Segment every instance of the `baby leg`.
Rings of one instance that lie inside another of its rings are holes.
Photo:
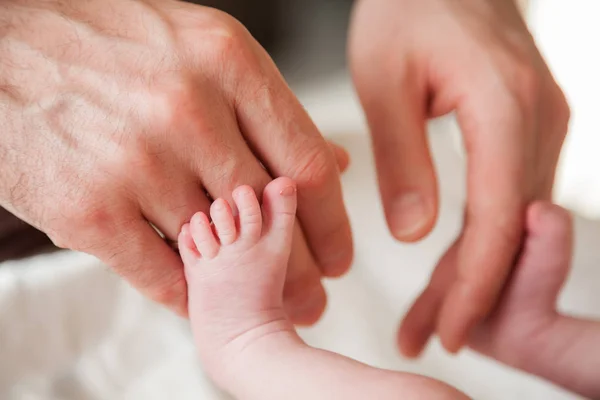
[[[296,205],[296,187],[288,178],[280,178],[269,184],[264,191],[262,209],[251,187],[236,188],[233,196],[238,212],[237,218],[224,200],[217,200],[211,209],[212,225],[206,215],[199,213],[182,230],[179,240],[181,254],[184,261],[189,293],[189,312],[196,344],[207,371],[219,385],[239,399],[257,400],[284,399],[419,399],[465,399],[463,395],[446,385],[425,377],[376,369],[339,355],[309,347],[300,339],[283,311],[282,302],[282,291],[291,244]]]

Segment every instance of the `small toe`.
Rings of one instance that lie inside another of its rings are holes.
[[[237,237],[237,229],[231,208],[225,199],[220,198],[213,203],[210,210],[211,217],[221,244],[222,245],[228,245],[234,243]]]
[[[214,258],[218,253],[220,245],[213,231],[208,218],[203,212],[197,212],[192,218],[190,224],[190,231],[191,235],[200,255],[204,258],[209,259]]]
[[[245,240],[256,242],[260,239],[262,228],[262,213],[259,202],[253,189],[249,186],[240,186],[233,193],[233,197],[239,212],[240,237]]]
[[[199,254],[195,243],[191,235],[190,228],[190,224],[185,224],[182,228],[178,238],[178,245],[180,254],[183,261],[185,265],[191,265],[199,258]]]
[[[296,216],[297,198],[297,191],[295,182],[288,178],[278,178],[267,185],[263,194],[263,208],[265,215],[265,227],[268,235],[272,236],[278,240],[282,240],[282,244],[291,244]]]

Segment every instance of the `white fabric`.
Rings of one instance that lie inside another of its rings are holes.
[[[598,20],[600,16],[600,2],[592,0],[532,0],[530,23],[539,46],[557,80],[562,87],[571,106],[571,118],[570,131],[564,147],[560,171],[559,170],[556,193],[560,202],[576,209],[581,213],[594,218],[600,218],[600,158],[597,154],[600,150],[600,118],[598,118],[598,94],[600,90],[600,27]]]
[[[3,265],[0,269],[0,398],[9,400],[60,399],[71,400],[136,399],[226,399],[204,376],[194,354],[187,323],[143,298],[91,257],[74,253],[61,253]],[[387,233],[378,196],[372,158],[363,119],[345,75],[314,88],[297,91],[323,132],[330,132],[333,139],[349,149],[353,160],[351,168],[344,177],[344,191],[355,234],[356,258],[352,271],[342,279],[326,283],[330,301],[328,311],[317,327],[300,332],[309,343],[339,352],[377,366],[426,374],[455,385],[477,399],[571,399],[576,397],[538,380],[504,368],[468,352],[454,358],[444,354],[436,341],[419,362],[404,361],[396,351],[394,343],[396,325],[412,300],[424,285],[437,259],[458,231],[464,194],[464,164],[454,140],[457,130],[451,119],[434,121],[431,127],[431,141],[441,180],[442,210],[438,226],[430,237],[418,245],[402,245],[394,242]],[[561,302],[563,308],[592,316],[599,316],[600,252],[598,245],[600,223],[578,219],[575,268]],[[600,185],[597,178],[588,175],[585,187],[579,186],[563,195],[591,196]],[[545,4],[558,9],[558,3],[583,4],[590,0],[554,1],[546,0]],[[598,118],[588,118],[589,126],[598,127]],[[556,29],[562,36],[568,29]],[[566,21],[570,15],[561,9]]]

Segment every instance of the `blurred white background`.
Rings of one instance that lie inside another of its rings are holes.
[[[600,21],[600,2],[593,0],[536,0],[531,3],[530,20],[533,33],[554,74],[561,85],[571,105],[572,115],[571,127],[564,149],[559,172],[556,192],[558,201],[583,214],[596,218],[600,217]]]

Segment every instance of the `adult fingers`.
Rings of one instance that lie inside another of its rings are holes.
[[[242,131],[253,151],[274,177],[286,176],[293,179],[297,184],[298,194],[298,209],[297,214],[310,249],[317,263],[326,276],[337,276],[346,271],[352,261],[353,247],[349,221],[343,201],[338,167],[336,165],[336,152],[339,160],[342,154],[337,149],[333,153],[318,130],[268,57],[261,48],[257,53],[259,58],[265,60],[261,65],[260,77],[256,79],[254,90],[245,91],[237,95],[236,111]]]
[[[459,245],[457,240],[450,248],[442,258],[433,273],[428,285],[414,303],[409,310],[401,324],[398,334],[398,344],[401,352],[407,357],[415,358],[421,354],[435,330],[437,321],[442,304],[447,293],[456,276],[456,263]]]
[[[129,219],[124,213],[111,228],[105,229],[106,224],[96,224],[92,229],[93,233],[98,239],[93,243],[103,243],[102,247],[79,249],[93,254],[112,267],[120,275],[127,279],[129,283],[154,301],[167,306],[174,311],[183,316],[187,316],[187,288],[181,259],[177,253],[165,243],[145,219],[140,214]]]
[[[184,177],[180,171],[165,175],[162,171],[155,174],[144,175],[155,177],[154,183],[141,181],[137,183],[147,188],[144,192],[140,187],[140,206],[145,217],[156,226],[171,242],[176,240],[184,224],[189,222],[192,216],[199,211],[207,213],[210,207],[210,202],[200,184],[198,179],[189,175]],[[148,198],[148,193],[155,194],[153,198]],[[154,187],[154,190],[146,190],[150,187]],[[161,175],[164,179],[158,179]]]
[[[338,168],[341,173],[345,172],[349,166],[350,162],[350,157],[348,153],[342,146],[338,145],[334,142],[328,141],[328,143],[335,157]]]
[[[219,146],[228,150],[213,152],[210,157],[198,158],[195,168],[211,197],[216,198],[222,197],[235,207],[232,197],[234,189],[243,185],[250,185],[257,194],[261,196],[265,187],[273,179],[255,156],[240,133],[234,119],[220,120],[219,125],[222,129],[219,135],[206,136],[205,146],[212,148]],[[284,290],[286,311],[295,323],[302,324],[314,323],[322,313],[326,304],[325,292],[320,280],[321,274],[308,246],[300,228],[296,227],[294,231],[294,238],[286,278],[286,285]],[[219,115],[227,115],[224,111]]]
[[[466,216],[457,262],[457,278],[444,303],[439,320],[438,331],[444,347],[451,352],[456,352],[466,343],[469,333],[493,308],[509,274],[520,246],[524,225],[524,210],[532,195],[535,168],[531,165],[535,163],[536,144],[530,141],[535,139],[533,119],[514,98],[504,93],[498,93],[493,85],[483,83],[477,87],[478,93],[469,98],[470,102],[459,106],[458,117],[463,130],[468,157],[468,188]]]
[[[437,189],[435,173],[429,150],[425,129],[427,98],[426,83],[417,67],[401,62],[392,64],[397,68],[387,76],[395,78],[391,80],[381,78],[381,71],[370,66],[356,67],[353,72],[359,96],[367,117],[371,133],[380,189],[388,225],[391,232],[397,239],[404,241],[412,241],[420,239],[430,231],[435,223],[437,212]]]

